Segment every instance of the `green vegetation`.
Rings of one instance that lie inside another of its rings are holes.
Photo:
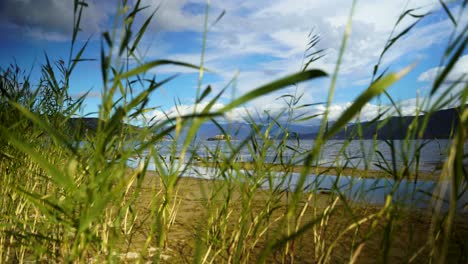
[[[219,122],[227,112],[254,99],[288,86],[327,76],[322,70],[308,69],[319,56],[312,56],[303,70],[252,90],[218,110],[212,108],[232,83],[208,101],[211,88],[202,89],[203,67],[203,50],[200,65],[168,60],[147,61],[137,55],[138,46],[153,16],[148,17],[139,28],[134,23],[142,8],[139,1],[131,8],[122,8],[128,4],[126,0],[117,7],[115,28],[102,34],[101,68],[103,93],[95,133],[70,133],[70,121],[81,108],[84,98],[72,99],[69,95],[69,79],[88,44],[78,47],[79,22],[87,4],[81,1],[75,1],[75,20],[69,61],[46,62],[42,67],[43,76],[37,86],[30,83],[28,75],[13,65],[1,71],[0,86],[0,262],[11,263],[31,261],[44,262],[107,262],[134,261],[216,263],[291,262],[369,262],[390,263],[399,262],[466,263],[468,259],[468,227],[465,216],[457,209],[461,196],[465,193],[468,176],[463,162],[467,159],[463,146],[467,139],[468,111],[465,107],[468,95],[467,82],[452,83],[449,88],[441,88],[452,67],[461,56],[468,40],[468,31],[462,30],[456,16],[449,13],[454,23],[453,36],[442,59],[448,66],[437,75],[430,98],[421,98],[420,107],[429,111],[421,118],[413,117],[404,141],[384,141],[393,151],[391,160],[379,159],[383,177],[395,180],[393,191],[387,194],[384,206],[374,206],[348,200],[337,185],[326,193],[305,192],[303,188],[310,173],[325,174],[327,170],[319,169],[319,159],[325,143],[352,121],[366,103],[378,96],[389,96],[386,90],[411,70],[411,66],[400,71],[380,74],[377,62],[372,83],[332,125],[328,125],[327,118],[351,26],[351,13],[330,87],[319,135],[312,149],[304,149],[288,140],[274,140],[268,131],[277,123],[277,117],[271,116],[269,125],[261,127],[252,122],[252,136],[235,144],[228,139],[225,144],[229,150],[207,150],[213,159],[195,158],[191,153],[198,128],[205,122]],[[422,138],[430,114],[455,102],[459,104],[459,126],[453,130],[453,140],[442,168],[435,172],[440,187],[432,194],[434,209],[426,211],[393,202],[392,198],[402,180],[418,178],[419,154],[425,143],[414,139]],[[149,108],[148,96],[174,78],[157,81],[145,72],[166,64],[195,68],[201,72],[195,101],[201,105],[190,115],[150,121],[144,126],[121,125],[140,123]],[[201,180],[180,177],[196,162],[211,166],[216,180]],[[292,163],[303,159],[296,190],[285,190],[273,182],[288,183],[295,168]],[[247,148],[255,159],[246,172],[241,163],[233,163],[242,148]],[[374,143],[370,150],[362,144],[361,152],[366,161],[364,173],[369,169],[373,156],[383,157]],[[180,159],[167,161],[157,150],[168,137],[172,137],[171,154]],[[265,161],[268,153],[276,153],[282,173],[275,175]],[[380,57],[412,29],[412,24],[402,34],[390,37]],[[303,106],[297,105],[297,96],[291,94],[288,112],[292,123],[294,110]],[[442,210],[441,199],[447,189],[447,181],[451,184],[448,210]],[[338,180],[351,163],[336,163],[333,168]],[[127,159],[144,157],[136,169],[128,169]],[[398,24],[407,16],[417,17],[413,10],[408,10],[398,19]],[[398,104],[381,110],[400,114]],[[343,156],[350,141],[345,140],[338,156]],[[127,57],[134,59],[138,65],[124,65]],[[291,149],[295,155],[290,159],[281,159]],[[155,172],[148,172],[149,163],[155,163]],[[362,130],[357,129],[357,140],[362,140]],[[397,165],[396,156],[403,161],[403,165]],[[375,120],[380,128],[386,122]],[[133,142],[140,144],[129,144],[129,134]],[[227,138],[231,131],[223,131]]]

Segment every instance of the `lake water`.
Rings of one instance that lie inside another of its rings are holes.
[[[419,171],[432,171],[442,164],[445,160],[447,151],[451,144],[451,140],[412,140],[406,145],[404,141],[398,140],[393,141],[395,154],[393,157],[391,147],[383,141],[362,140],[364,141],[351,141],[343,150],[344,140],[330,140],[323,147],[319,157],[314,165],[329,167],[334,166],[343,166],[364,169],[366,167],[373,170],[378,170],[380,165],[385,167],[385,161],[390,163],[394,160],[397,167],[401,167],[405,162],[405,154],[407,160],[406,164],[413,166],[417,166]],[[232,150],[225,141],[201,141],[193,145],[186,158],[188,160],[192,154],[208,159],[212,156],[225,156],[240,161],[252,161],[257,158],[260,154],[254,150],[252,144],[250,143],[240,149],[239,153],[233,157],[231,157]],[[280,143],[279,141],[273,141],[271,147],[267,148],[266,153],[263,157],[264,162],[271,163],[285,163],[302,164],[306,153],[314,146],[315,140],[302,140],[298,142],[294,140],[287,140],[285,148],[280,153],[277,147]],[[171,159],[171,146],[172,142],[166,141],[161,144],[158,149],[159,154],[168,159]],[[181,148],[181,144],[177,144],[174,157],[178,156]],[[420,147],[418,162],[414,154],[415,150]],[[235,149],[242,142],[238,141],[231,141]],[[468,152],[468,144],[464,143],[465,152]]]
[[[432,171],[445,161],[447,151],[451,144],[451,140],[409,141],[407,145],[402,141],[393,141],[393,151],[391,146],[382,141],[352,141],[343,150],[344,140],[331,140],[323,147],[320,155],[315,164],[322,166],[343,166],[361,168],[367,167],[373,170],[380,170],[379,166],[393,166],[393,160],[398,168],[406,164],[413,168],[418,167],[420,171]],[[373,204],[383,204],[388,194],[392,194],[392,200],[396,203],[410,204],[418,208],[426,208],[431,204],[432,194],[438,185],[436,181],[420,180],[403,180],[396,183],[390,179],[364,179],[346,176],[337,177],[332,175],[312,175],[307,175],[304,187],[305,191],[322,192],[332,190],[337,190],[350,200],[367,202]],[[242,147],[237,155],[233,156],[231,149],[225,141],[202,141],[193,147],[186,159],[189,160],[192,154],[207,159],[214,155],[228,157],[240,161],[251,161],[257,158],[256,155],[260,155],[251,144]],[[303,140],[299,142],[289,139],[286,144],[290,147],[281,151],[277,148],[279,141],[273,142],[262,159],[270,163],[290,162],[294,164],[302,164],[305,153],[313,147],[315,140]],[[297,172],[284,175],[279,172],[271,172],[261,183],[263,188],[295,189],[300,176]],[[209,179],[215,179],[220,174],[211,168],[190,166],[179,176]],[[175,151],[171,152],[171,142],[165,142],[159,146],[158,152],[166,161],[178,157],[181,145],[175,146]],[[438,183],[447,185],[447,190],[440,198],[443,210],[448,208],[449,192],[450,188],[449,183]],[[468,195],[463,192],[457,205],[458,210],[465,211],[464,207],[468,206]],[[252,177],[253,173],[248,171],[243,171],[237,177]],[[134,167],[139,163],[139,159],[129,160],[129,165]],[[414,156],[416,148],[421,148],[418,160]],[[155,163],[150,161],[149,170],[155,170]],[[240,142],[233,141],[234,149]],[[465,153],[468,149],[468,144],[464,144]],[[462,191],[468,186],[462,186]]]

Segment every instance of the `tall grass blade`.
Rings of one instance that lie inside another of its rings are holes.
[[[339,131],[356,116],[360,109],[361,109],[372,99],[383,92],[390,86],[399,80],[411,70],[413,66],[410,66],[397,73],[391,73],[379,80],[378,80],[373,84],[365,91],[360,95],[358,97],[350,107],[346,109],[344,113],[340,116],[324,136],[326,138],[330,138]]]
[[[291,75],[262,86],[255,89],[236,99],[222,108],[219,112],[226,112],[235,108],[243,104],[261,96],[278,90],[283,88],[289,85],[292,85],[300,82],[314,79],[327,76],[325,72],[318,70],[312,69],[314,70],[308,70]]]

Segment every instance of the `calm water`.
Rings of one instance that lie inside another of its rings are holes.
[[[344,148],[344,140],[330,140],[325,144],[315,165],[330,167],[331,166],[344,166],[364,169],[366,167],[374,170],[378,170],[380,165],[386,167],[385,162],[392,164],[393,160],[398,168],[405,164],[404,160],[406,155],[407,164],[413,168],[417,167],[419,171],[432,171],[445,161],[447,151],[451,144],[451,140],[413,140],[406,144],[402,141],[398,140],[393,141],[396,155],[392,156],[391,146],[382,141],[365,140],[361,142],[357,141],[352,141]],[[263,160],[268,163],[287,163],[300,164],[303,162],[305,155],[314,145],[314,140],[301,140],[299,143],[294,140],[287,140],[287,147],[280,153],[277,147],[280,143],[279,141],[274,142],[267,150]],[[200,141],[192,147],[187,159],[190,159],[190,154],[194,154],[204,158],[216,155],[231,157],[231,150],[225,141]],[[249,146],[244,146],[233,159],[240,161],[252,161],[260,156],[255,151],[250,143]],[[159,152],[164,158],[169,159],[172,155],[170,149],[171,142],[163,142],[159,147]],[[418,162],[414,154],[416,149],[421,147]],[[174,156],[177,156],[182,146],[178,145]],[[238,141],[233,141],[234,148],[241,143]],[[465,152],[468,152],[468,144],[464,143]]]
[[[391,146],[382,141],[353,141],[343,150],[344,141],[338,140],[331,140],[325,145],[316,164],[323,166],[342,166],[362,168],[379,169],[379,164],[384,166],[385,162],[391,165],[394,160],[397,168],[405,164],[404,159],[409,160],[408,164],[413,168],[418,167],[420,171],[431,171],[445,161],[447,151],[451,144],[451,140],[425,141],[411,141],[406,145],[401,141],[394,141],[394,155],[392,155]],[[304,187],[305,191],[321,191],[338,190],[349,199],[356,201],[362,201],[373,204],[383,204],[388,194],[392,194],[393,201],[397,203],[409,204],[419,208],[425,208],[431,204],[432,194],[437,187],[437,183],[433,181],[414,180],[395,182],[389,179],[361,179],[345,176],[338,177],[330,175],[312,175],[307,175]],[[304,158],[304,154],[314,146],[314,140],[304,140],[298,143],[291,140],[286,143],[290,147],[281,152],[274,144],[267,150],[267,154],[264,160],[272,163],[289,162],[300,165]],[[299,176],[296,172],[285,175],[279,172],[270,172],[260,182],[262,187],[266,189],[278,188],[291,190],[296,188]],[[214,155],[232,157],[231,152],[225,141],[203,141],[193,147],[191,154],[206,158]],[[179,176],[213,179],[219,176],[213,168],[190,166]],[[241,161],[253,161],[258,154],[251,146],[244,146],[233,159]],[[164,142],[159,148],[159,154],[166,160],[177,157],[181,146],[177,146],[175,155],[171,155],[170,146],[172,142]],[[239,180],[252,180],[256,175],[249,171],[243,171],[240,175],[234,174]],[[468,202],[468,196],[465,192],[459,200],[458,209],[463,211]],[[442,208],[448,208],[449,193],[450,185],[440,199],[442,203]],[[128,161],[130,166],[136,166],[140,161],[137,159]],[[419,161],[414,157],[415,149],[420,148]],[[149,169],[154,170],[155,164],[150,162]],[[468,144],[464,144],[464,150],[468,151]],[[405,159],[403,153],[409,153]],[[463,191],[468,186],[462,186]],[[240,143],[234,141],[234,145]],[[190,158],[189,154],[186,159]]]

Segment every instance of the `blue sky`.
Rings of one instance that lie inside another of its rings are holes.
[[[320,35],[321,40],[315,49],[325,49],[324,57],[311,64],[309,68],[318,68],[332,74],[351,5],[349,0],[263,0],[251,1],[229,0],[217,1],[211,0],[209,18],[210,25],[222,11],[226,12],[222,19],[208,29],[205,66],[216,73],[204,75],[203,87],[210,84],[215,92],[220,90],[236,75],[236,84],[220,100],[216,107],[221,107],[232,99],[265,83],[300,70],[310,31]],[[389,93],[402,105],[404,114],[413,114],[417,95],[424,96],[428,91],[440,63],[440,59],[454,27],[437,0],[391,1],[362,0],[357,3],[350,39],[344,56],[330,115],[331,120],[336,118],[369,84],[373,69],[399,15],[404,9],[419,8],[414,14],[422,14],[432,10],[432,15],[423,19],[416,27],[390,50],[383,59],[381,69],[399,70],[415,62],[417,66],[398,83],[389,89]],[[0,29],[2,37],[0,44],[0,66],[4,68],[14,61],[28,71],[34,64],[33,75],[37,79],[40,73],[39,63],[44,62],[44,52],[53,60],[68,59],[73,19],[73,1],[55,0],[3,0],[0,4]],[[146,60],[163,59],[181,60],[195,64],[200,63],[204,16],[206,0],[143,0],[143,5],[150,6],[142,13],[142,17],[147,16],[159,5],[158,10],[138,51]],[[174,102],[180,102],[178,109],[182,113],[191,111],[196,92],[198,71],[179,67],[167,66],[152,70],[149,74],[156,74],[158,80],[175,73],[180,73],[179,77],[151,96],[150,106],[159,108],[148,113],[148,117],[163,117],[162,112],[174,112]],[[279,113],[285,106],[285,102],[276,98],[287,93],[303,94],[300,104],[324,102],[328,92],[329,78],[300,84],[266,96],[231,112],[228,116],[231,120],[242,120],[248,111],[252,113]],[[82,45],[87,38],[91,37],[89,46],[83,57],[99,59],[100,33],[111,29],[117,1],[105,0],[90,0],[85,11],[78,44]],[[78,96],[90,90],[82,115],[97,112],[102,86],[99,61],[83,62],[76,69],[71,79],[71,95]],[[466,52],[454,69],[452,79],[466,73],[468,66],[468,56]],[[373,118],[377,113],[379,101],[375,100],[368,104],[362,114],[363,119]],[[448,5],[454,14],[462,17],[460,25],[467,25],[467,12],[460,13],[460,4],[455,2]],[[323,112],[323,105],[317,105],[299,110],[311,114]],[[396,34],[416,20],[408,17],[396,29]],[[384,97],[381,103],[388,104]]]

